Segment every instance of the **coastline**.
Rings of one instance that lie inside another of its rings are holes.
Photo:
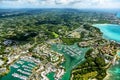
[[[111,80],[109,78],[111,74],[107,71],[106,73],[107,73],[106,77],[102,80]]]
[[[102,38],[107,40],[110,41],[114,42],[118,44],[120,44],[120,39],[118,39],[119,35],[118,35],[120,31],[119,32],[120,29],[120,25],[118,24],[110,24],[104,23],[106,24],[93,24],[92,26],[97,28],[103,33]],[[107,30],[109,26],[110,27],[112,27],[108,30]],[[113,29],[117,30],[119,30],[115,32]],[[116,27],[119,27],[118,29],[114,28]],[[105,27],[106,27],[106,28],[105,29]],[[109,35],[110,35],[110,36],[109,37]]]
[[[120,41],[119,40],[116,40],[116,38],[115,37],[112,37],[112,38],[110,36],[106,36],[106,34],[107,32],[111,34],[110,32],[106,31],[107,28],[105,29],[105,27],[109,27],[109,26],[115,26],[115,27],[119,27],[120,26],[119,24],[93,24],[92,26],[98,28],[103,33],[102,38],[107,40],[111,42],[114,42],[114,43],[120,44]],[[109,71],[108,71],[110,69],[110,67],[106,70],[106,75],[105,78],[103,80],[112,80],[112,79],[110,79],[110,76],[112,76],[112,74],[111,73],[109,73]],[[116,54],[119,52],[120,52],[119,50],[116,52]],[[112,32],[113,34],[116,33],[114,31]],[[115,62],[118,61],[117,59]],[[104,28],[101,28],[104,27]],[[111,28],[112,29],[112,28]],[[119,29],[119,28],[118,29]],[[115,36],[115,35],[114,36]],[[110,38],[109,37],[110,37]],[[112,38],[113,38],[113,39]]]

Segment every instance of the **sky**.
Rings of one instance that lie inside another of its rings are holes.
[[[120,0],[0,0],[0,8],[79,8],[77,9],[85,8],[89,9],[90,8],[94,8],[92,9],[96,8],[105,9],[103,8],[108,9],[113,9],[117,8],[115,9],[120,9]]]

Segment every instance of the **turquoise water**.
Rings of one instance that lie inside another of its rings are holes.
[[[76,45],[78,44],[70,45],[71,46],[59,44],[55,44],[53,45],[52,46],[52,50],[53,50],[60,53],[64,55],[65,59],[65,61],[61,64],[65,69],[65,73],[62,77],[61,80],[70,80],[71,74],[72,69],[78,65],[79,64],[85,61],[85,57],[84,59],[85,53],[90,49],[88,48],[80,48]],[[65,48],[68,48],[66,47],[71,47],[74,53],[74,51],[74,50],[78,50],[76,51],[75,52],[76,52],[75,55],[72,56],[71,54],[67,54],[67,52],[65,52]],[[80,55],[76,53],[79,53],[79,51],[83,51],[80,53]]]
[[[117,13],[116,17],[120,18],[120,13]]]
[[[104,79],[105,80],[120,80],[120,61],[119,59],[118,63],[110,67],[107,71],[110,75],[108,75],[110,76]]]
[[[49,72],[51,73],[47,74],[47,76],[49,79],[50,80],[55,80],[54,77],[55,73],[53,72]]]
[[[118,57],[120,57],[120,51],[118,51],[117,54]]]
[[[95,24],[92,26],[94,26],[100,29],[103,34],[103,37],[109,40],[113,40],[117,42],[120,42],[120,25],[112,24]]]
[[[117,42],[120,42],[120,25],[112,24],[94,24],[96,25],[92,25],[100,29],[103,34],[103,37],[109,40],[113,40]],[[107,71],[110,75],[108,75],[110,76],[104,79],[105,80],[120,80],[120,60],[117,62],[118,63],[110,67]],[[118,52],[118,57],[120,55]]]
[[[30,75],[24,74],[18,71],[19,69],[26,72],[27,72],[29,71],[25,71],[25,68],[23,68],[23,65],[28,66],[30,67],[29,72],[31,74],[32,74],[32,69],[35,67],[31,67],[27,64],[31,64],[35,66],[37,66],[33,63],[22,60],[18,60],[23,62],[23,64],[20,64],[16,62],[13,64],[19,66],[18,68],[13,68],[15,67],[10,66],[10,72],[5,76],[1,78],[0,79],[1,80],[22,80],[16,77],[13,77],[12,74],[15,73],[22,75],[26,77],[30,77],[28,76]]]

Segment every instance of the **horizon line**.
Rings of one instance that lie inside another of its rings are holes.
[[[103,9],[107,10],[111,10],[115,9],[116,10],[120,10],[120,8],[73,8],[65,7],[67,8],[59,7],[54,8],[56,7],[21,7],[17,8],[19,7],[15,8],[7,8],[3,7],[5,8],[0,8],[1,9],[93,9],[91,10],[95,9],[99,9],[103,10]]]

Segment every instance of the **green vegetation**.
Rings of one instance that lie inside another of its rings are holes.
[[[36,54],[33,54],[32,57],[36,59],[37,59],[37,58],[41,60],[41,61],[45,59],[43,57]]]
[[[54,9],[47,9],[45,10],[33,10],[33,11],[29,10],[23,15],[24,14],[17,14],[19,15],[14,14],[9,16],[7,15],[3,17],[1,17],[0,22],[2,25],[1,27],[2,31],[1,40],[9,39],[17,41],[32,41],[32,37],[38,36],[37,37],[37,41],[39,42],[43,42],[49,39],[52,39],[65,36],[68,32],[73,30],[79,27],[80,27],[80,25],[84,24],[84,22],[88,21],[88,22],[93,20],[87,20],[88,16],[90,18],[100,19],[100,21],[105,20],[103,21],[108,21],[108,19],[104,19],[104,15],[105,17],[106,15],[100,13],[92,12],[90,13],[82,11],[70,9],[60,9],[62,10],[57,9],[53,10]],[[75,39],[75,41],[80,41]],[[70,42],[73,42],[73,40],[71,41],[70,39]],[[62,40],[66,42],[68,41]],[[89,29],[88,26],[87,29]],[[30,13],[33,12],[35,13]],[[94,16],[95,15],[97,16]],[[98,21],[99,23],[99,20]],[[68,43],[69,45],[69,42]]]
[[[68,45],[72,45],[77,42],[80,42],[82,40],[79,38],[61,38],[61,40],[62,40],[64,44]]]
[[[53,32],[52,33],[54,36],[54,38],[58,38],[59,36],[57,33]]]
[[[95,76],[91,76],[91,78],[97,78],[99,80],[103,80],[103,79],[106,75],[106,71],[103,67],[106,65],[105,62],[104,58],[103,58],[99,55],[98,55],[95,57],[94,57],[91,55],[92,51],[92,49],[88,51],[85,56],[86,60],[85,62],[74,69],[72,73],[74,77],[73,76],[73,80],[80,80],[78,79],[83,80],[85,80],[83,79],[87,76],[84,77],[84,75],[87,75],[85,74],[90,73],[96,71],[96,75]],[[78,76],[79,75],[81,76]]]

